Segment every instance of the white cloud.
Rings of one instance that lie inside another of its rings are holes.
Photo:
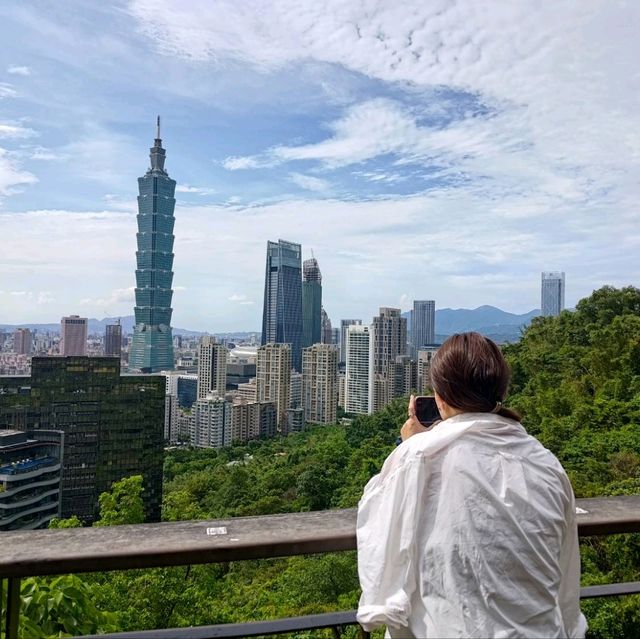
[[[36,135],[36,132],[32,129],[17,125],[8,124],[4,123],[0,123],[0,138],[26,138],[31,137]]]
[[[31,75],[31,69],[27,66],[18,66],[14,65],[7,68],[7,73],[15,75],[26,76]]]
[[[614,212],[638,202],[637,176],[640,172],[640,131],[637,120],[640,80],[635,61],[640,59],[640,41],[633,30],[620,25],[637,23],[640,9],[636,4],[553,2],[490,3],[488,7],[438,0],[428,3],[416,0],[398,3],[328,1],[314,4],[285,0],[275,3],[220,2],[213,13],[207,0],[192,0],[187,11],[169,0],[132,0],[130,10],[142,29],[163,53],[221,66],[228,59],[269,72],[291,64],[328,63],[424,96],[424,113],[389,100],[369,99],[348,107],[343,116],[330,123],[330,135],[320,142],[273,147],[258,155],[227,158],[223,165],[230,170],[264,167],[296,160],[316,161],[328,168],[347,166],[391,153],[399,164],[414,162],[438,166],[463,182],[471,178],[489,199],[528,192],[531,198],[555,207],[572,201],[577,209],[607,203]],[[484,113],[471,107],[456,114],[456,95],[448,96],[442,89],[453,90],[485,107]],[[436,127],[421,120],[429,114]]]
[[[261,160],[257,157],[245,156],[247,157],[233,156],[229,156],[222,162],[222,166],[228,170],[251,169],[271,166],[270,162],[266,160]]]
[[[293,172],[289,174],[289,180],[301,188],[304,189],[316,192],[327,191],[330,187],[330,183],[326,180],[311,176]]]
[[[18,96],[17,91],[13,87],[13,86],[7,83],[0,83],[0,99],[7,98],[13,98]]]
[[[216,192],[215,189],[203,187],[197,187],[185,184],[180,184],[176,186],[176,193],[188,193],[195,194],[203,196],[214,194]]]
[[[255,303],[248,299],[246,295],[242,294],[234,293],[228,299],[229,301],[243,305],[251,305]]]
[[[600,208],[576,211],[566,205],[537,214],[533,225],[530,218],[511,213],[527,206],[528,194],[513,195],[499,203],[504,210],[494,211],[496,203],[469,186],[457,189],[455,197],[445,188],[421,195],[361,201],[301,198],[265,204],[176,206],[174,325],[208,331],[255,330],[260,326],[266,241],[281,238],[302,243],[305,257],[312,248],[323,272],[323,300],[332,318],[361,317],[367,322],[380,306],[396,306],[401,292],[408,299],[435,298],[438,306],[473,307],[488,302],[509,310],[527,311],[539,304],[539,272],[549,263],[567,271],[568,305],[604,283],[619,285],[640,279],[636,257],[640,236],[634,216],[614,225]],[[11,295],[3,299],[3,315],[11,324],[30,318],[45,321],[70,313],[83,300],[85,312],[130,315],[133,308],[136,221],[134,211],[75,211],[0,212],[0,227],[8,241],[0,239],[0,272],[12,280],[15,291],[46,290],[56,299],[38,310],[33,300]],[[585,255],[589,256],[589,270],[585,270]],[[186,283],[189,291],[178,295]]]
[[[68,156],[57,151],[52,150],[45,147],[38,146],[33,149],[30,157],[32,160],[49,161],[62,160],[67,159]]]
[[[129,136],[107,129],[101,125],[93,122],[87,122],[75,128],[81,131],[80,135],[70,143],[60,148],[57,153],[67,160],[77,176],[112,186],[130,186],[131,176],[139,174],[140,170],[140,163],[145,161],[140,148],[135,145]]]
[[[97,308],[108,311],[114,306],[120,306],[124,303],[129,303],[133,305],[135,298],[135,286],[123,289],[114,289],[108,296],[101,298],[96,298],[90,297],[81,299],[79,303],[82,306]]]
[[[36,301],[37,304],[47,304],[51,303],[55,301],[55,299],[50,291],[40,291],[37,296]]]
[[[14,160],[13,160],[5,149],[0,148],[0,196],[5,196],[10,195],[19,191],[21,186],[35,183],[39,180],[32,173],[22,170]]]

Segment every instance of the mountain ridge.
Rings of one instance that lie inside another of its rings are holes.
[[[483,305],[473,309],[459,308],[455,309],[449,308],[437,309],[435,314],[436,324],[435,331],[440,341],[450,335],[455,333],[468,331],[476,331],[493,339],[500,342],[509,341],[517,341],[520,337],[521,330],[529,324],[534,317],[540,315],[540,309],[535,309],[523,314],[511,313],[490,305]],[[106,325],[120,320],[124,333],[132,333],[134,325],[134,315],[118,317],[107,317],[100,320],[90,317],[88,329],[89,334],[104,333]],[[60,323],[27,323],[15,325],[0,324],[0,330],[9,331],[19,327],[46,332],[60,332]],[[208,334],[205,332],[176,327],[172,329],[174,335],[187,336],[196,336]],[[247,335],[261,331],[227,331],[213,334],[218,335]],[[401,314],[410,322],[411,310]]]

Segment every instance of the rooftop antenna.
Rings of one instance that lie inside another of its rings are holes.
[[[156,139],[160,139],[160,115],[158,115],[157,118],[157,130]]]

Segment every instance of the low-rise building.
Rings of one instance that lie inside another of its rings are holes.
[[[64,434],[60,431],[49,431],[45,430],[25,432],[7,429],[0,431],[0,531],[46,528],[50,520],[61,515],[61,476]]]

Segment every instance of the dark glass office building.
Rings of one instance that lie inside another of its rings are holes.
[[[139,178],[137,251],[136,256],[137,263],[135,297],[135,324],[129,356],[129,369],[149,373],[174,369],[171,322],[172,310],[172,296],[175,190],[176,182],[170,178],[164,168],[165,154],[160,136],[159,116],[157,134],[150,152],[151,166],[143,177]]]
[[[122,327],[119,323],[106,326],[105,337],[105,355],[108,356],[120,357],[122,348]]]
[[[0,377],[0,428],[34,432],[55,430],[64,432],[64,455],[62,471],[61,514],[64,518],[76,515],[88,523],[98,515],[98,498],[101,493],[110,489],[113,482],[132,475],[142,475],[144,479],[144,500],[147,519],[154,522],[160,519],[162,481],[165,380],[163,376],[139,375],[120,375],[120,358],[74,356],[70,357],[33,357],[31,377]]]
[[[301,245],[280,240],[276,242],[268,242],[267,249],[262,334],[262,344],[273,343],[291,343],[292,353],[292,365],[297,371],[301,372],[302,326],[302,286]]]
[[[318,343],[322,343],[322,276],[316,259],[312,258],[303,262],[302,302],[303,334],[302,347],[306,348]]]

